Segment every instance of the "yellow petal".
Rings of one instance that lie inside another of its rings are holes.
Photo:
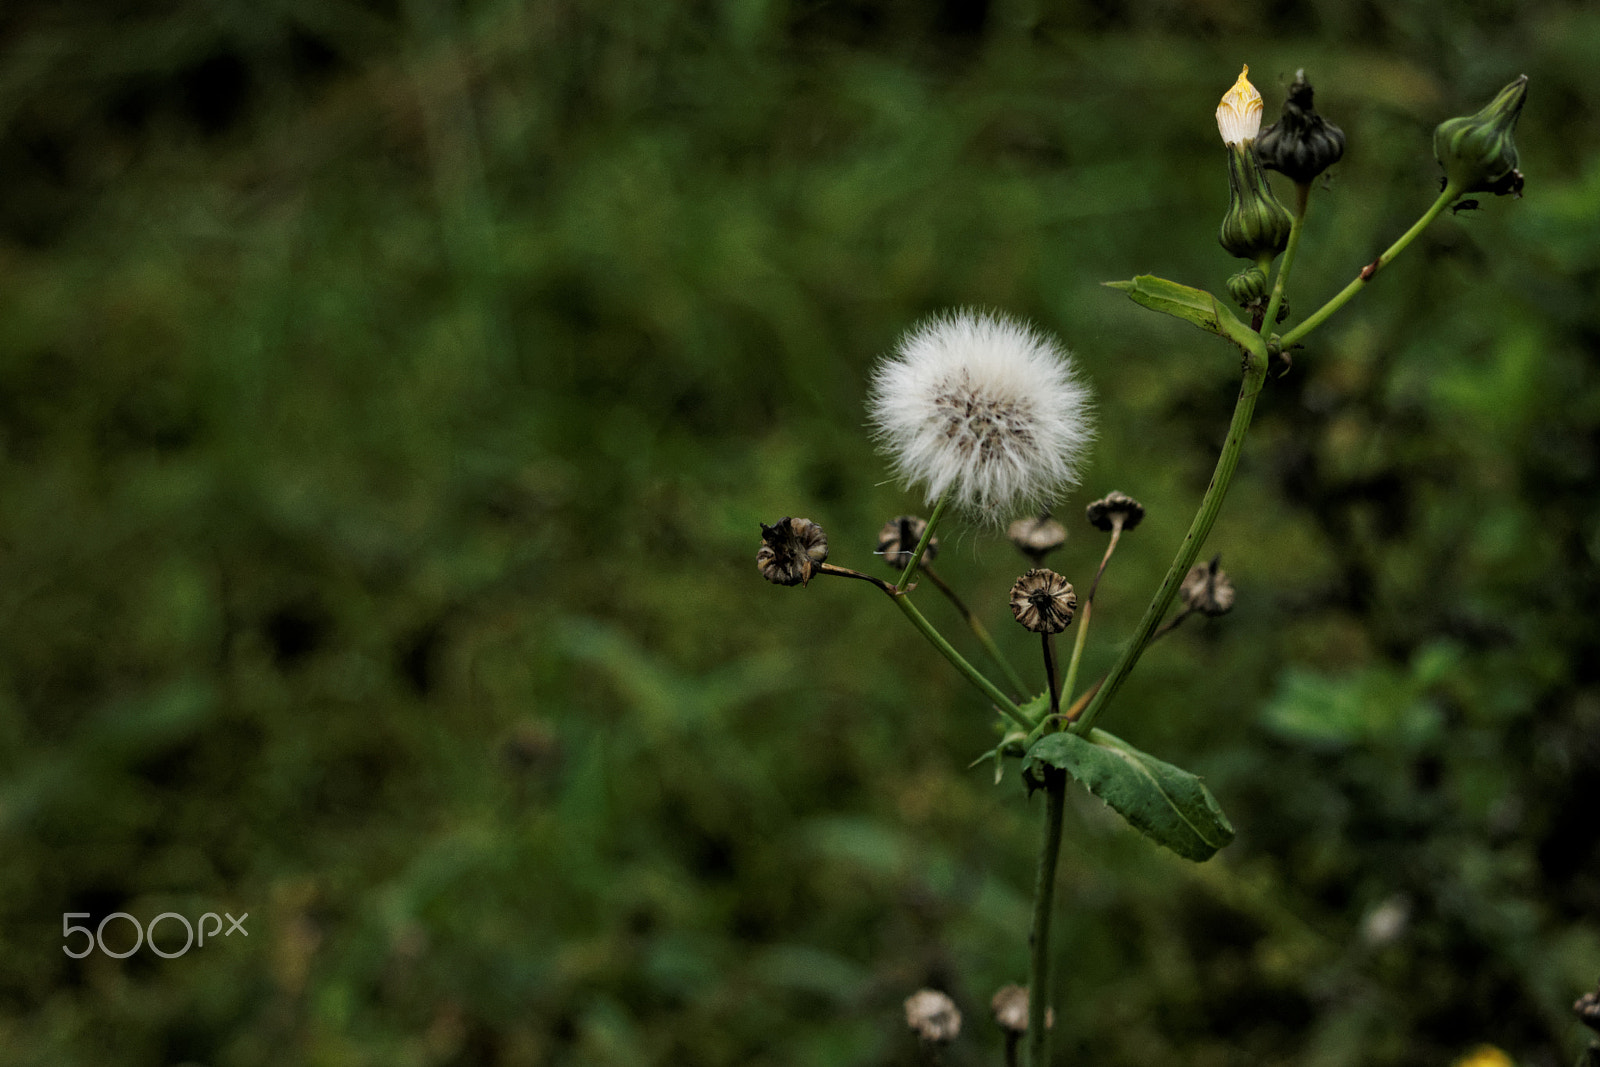
[[[1262,96],[1248,80],[1248,65],[1246,64],[1234,85],[1223,97],[1216,111],[1218,127],[1225,144],[1231,145],[1254,139],[1259,132],[1263,110]]]

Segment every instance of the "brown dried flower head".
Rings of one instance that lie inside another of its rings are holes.
[[[1179,589],[1179,597],[1189,609],[1207,616],[1214,617],[1228,613],[1234,605],[1235,589],[1227,573],[1219,569],[1220,556],[1215,556],[1208,564],[1197,564],[1189,572]]]
[[[827,538],[821,527],[807,518],[784,517],[770,527],[762,523],[762,543],[757,556],[758,569],[769,582],[786,586],[805,585],[828,556]]]
[[[1600,1033],[1600,989],[1583,994],[1573,1005],[1573,1011],[1583,1024]]]
[[[1088,505],[1086,515],[1090,524],[1101,530],[1111,532],[1119,521],[1123,530],[1132,530],[1143,520],[1145,508],[1136,500],[1119,491],[1113,491],[1105,497]]]
[[[1061,547],[1067,538],[1067,532],[1064,526],[1046,513],[1034,518],[1019,519],[1010,524],[1007,535],[1014,545],[1037,564],[1042,562],[1049,553]]]
[[[937,1043],[947,1043],[954,1040],[959,1034],[962,1020],[961,1014],[951,998],[945,993],[930,989],[923,989],[908,997],[904,1003],[907,1025],[922,1041]]]
[[[1025,1033],[1028,1028],[1029,1007],[1030,1003],[1028,989],[1022,985],[1010,984],[997,991],[991,1001],[991,1010],[995,1021],[1002,1029],[1015,1034]],[[1054,1009],[1047,1009],[1046,1020],[1047,1028],[1054,1029]]]
[[[926,528],[926,520],[913,515],[902,515],[888,521],[879,532],[876,552],[883,557],[886,564],[897,570],[902,570],[909,564],[911,557]],[[939,538],[934,536],[923,553],[923,562],[930,562],[936,557],[939,546]]]
[[[1011,609],[1018,622],[1030,631],[1038,633],[1060,633],[1071,623],[1078,602],[1071,583],[1055,572],[1044,568],[1036,568],[1029,571],[1017,580],[1011,591]]]

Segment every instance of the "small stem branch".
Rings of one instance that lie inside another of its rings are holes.
[[[1174,630],[1192,614],[1194,610],[1187,606],[1154,632],[1149,639],[1149,643],[1153,643]]]
[[[1247,357],[1246,370],[1227,437],[1208,488],[1193,521],[1170,566],[1163,583],[1138,624],[1133,637],[1082,714],[1072,723],[1071,730],[1081,734],[1087,733],[1094,720],[1112,698],[1133,668],[1170,605],[1215,521],[1234,475],[1257,400],[1265,379],[1267,363],[1258,350]]]
[[[1072,653],[1070,658],[1063,690],[1066,699],[1071,700],[1073,695],[1082,655],[1086,642],[1086,635],[1092,615],[1092,597],[1083,606],[1076,621],[1078,628]]]
[[[1043,655],[1049,698],[1049,709],[1048,716],[1052,717],[1058,714],[1061,691],[1059,687],[1053,645],[1053,635],[1047,631],[1041,633],[1043,649]]]
[[[904,593],[922,560],[927,548],[933,537],[935,529],[942,518],[952,491],[947,489],[939,499],[925,526],[923,533],[895,587],[896,595]]]
[[[1092,603],[1102,577],[1122,534],[1126,515],[1117,514],[1112,517],[1113,526],[1109,542],[1087,596],[1087,602]]]
[[[895,595],[895,587],[887,581],[872,575],[827,563],[823,563],[815,567],[815,573],[826,575],[863,580],[873,584],[889,595]]]
[[[953,589],[927,563],[921,565],[921,573],[942,593],[946,596],[961,615],[979,642],[991,658],[1007,677],[1017,695],[1027,697],[1028,685],[1005,657],[986,629]]]
[[[1311,187],[1310,183],[1296,183],[1296,208],[1287,245],[1263,319],[1263,328],[1270,333],[1276,323],[1278,311],[1282,304],[1286,289],[1286,283],[1296,255],[1309,198]]]
[[[1046,767],[1045,772],[1046,810],[1038,860],[1030,942],[1029,1019],[1027,1035],[1029,1052],[1026,1062],[1032,1067],[1047,1067],[1049,1054],[1050,1032],[1047,1023],[1050,1005],[1051,926],[1054,904],[1056,871],[1060,849],[1067,775],[1060,768]]]
[[[912,623],[959,672],[988,698],[1001,712],[1025,730],[1032,730],[1035,724],[1022,712],[1020,708],[985,676],[968,662],[931,624],[904,593],[896,594],[891,588],[889,596]]]
[[[1430,208],[1398,239],[1377,259],[1363,268],[1355,279],[1313,314],[1279,341],[1281,348],[1286,349],[1309,334],[1365,287],[1367,283],[1413,241],[1441,212],[1461,194],[1454,184],[1447,186]]]

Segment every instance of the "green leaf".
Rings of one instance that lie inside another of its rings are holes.
[[[1265,353],[1263,339],[1237,317],[1230,309],[1209,292],[1150,275],[1141,275],[1129,281],[1103,283],[1108,287],[1124,291],[1135,302],[1156,311],[1182,319],[1216,335],[1223,337],[1249,351]]]
[[[1235,830],[1208,789],[1197,776],[1148,755],[1103,730],[1092,729],[1087,738],[1067,731],[1043,736],[1028,752],[1024,769],[1037,777],[1036,768],[1042,764],[1062,769],[1119,814],[1144,835],[1181,856],[1201,863],[1234,839]]]

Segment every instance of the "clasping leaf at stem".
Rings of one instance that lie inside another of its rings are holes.
[[[1103,283],[1108,287],[1124,291],[1135,302],[1159,312],[1187,321],[1209,332],[1232,341],[1247,353],[1265,359],[1264,341],[1220,301],[1208,292],[1150,275],[1141,275],[1129,281]]]
[[[1035,780],[1042,778],[1042,765],[1060,768],[1108,805],[1145,836],[1185,858],[1201,863],[1233,840],[1236,832],[1214,797],[1197,776],[1139,750],[1103,730],[1092,729],[1087,737],[1068,732],[1050,733],[1039,740],[1027,753],[1023,772]]]

